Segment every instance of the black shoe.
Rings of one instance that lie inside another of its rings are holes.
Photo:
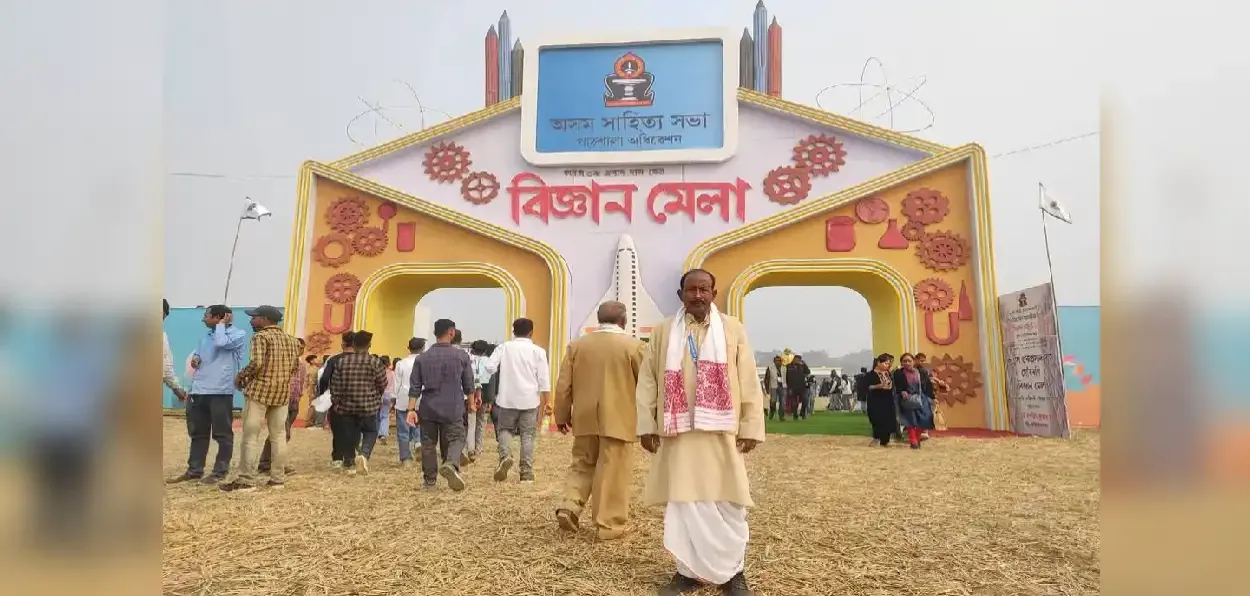
[[[266,488],[271,489],[281,489],[285,487],[285,483],[270,479],[266,484]]]
[[[747,581],[743,572],[739,572],[728,582],[721,586],[722,593],[727,596],[752,596],[753,592],[748,586]]]
[[[912,449],[917,449],[917,450],[921,448],[921,445],[918,443],[913,443],[915,444],[911,444],[910,447]]]
[[[177,477],[166,479],[165,484],[176,484],[195,480],[199,480],[202,476],[193,474],[189,472],[185,472]]]
[[[672,579],[664,586],[659,589],[659,596],[675,596],[696,591],[700,588],[699,582],[695,579],[684,576],[679,573],[675,573]]]
[[[226,478],[224,474],[211,474],[203,477],[200,481],[202,484],[209,485],[217,484]]]
[[[237,481],[233,481],[219,486],[219,489],[225,492],[238,492],[242,493],[253,492],[257,490],[256,486],[243,483]]]

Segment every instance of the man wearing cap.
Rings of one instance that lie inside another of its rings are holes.
[[[272,442],[272,464],[268,486],[274,488],[283,487],[287,452],[285,441],[276,439],[284,436],[293,378],[298,371],[301,352],[299,341],[278,327],[283,315],[276,307],[265,305],[245,311],[250,317],[254,333],[251,340],[250,361],[235,377],[235,386],[244,391],[245,401],[243,412],[243,443],[239,473],[235,480],[221,486],[221,490],[229,492],[255,490],[259,481],[257,471],[261,449],[261,427],[267,427],[269,436],[276,438]]]
[[[191,356],[191,366],[195,371],[186,407],[186,420],[190,444],[187,470],[181,475],[166,482],[175,483],[199,479],[203,484],[214,484],[225,478],[232,458],[234,442],[232,408],[234,392],[234,379],[242,364],[242,352],[246,342],[246,333],[232,325],[233,317],[232,309],[224,305],[213,305],[206,308],[202,321],[209,330]],[[210,437],[218,443],[217,456],[210,474],[204,475],[204,469],[209,447]]]

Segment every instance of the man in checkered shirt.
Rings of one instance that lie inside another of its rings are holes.
[[[380,359],[369,353],[373,333],[358,330],[353,337],[353,351],[337,357],[334,374],[330,382],[330,390],[334,415],[341,424],[341,432],[336,433],[334,438],[338,443],[334,451],[341,455],[344,469],[354,476],[357,465],[361,473],[368,474],[368,459],[374,447],[378,433],[378,414],[382,405],[382,396],[388,385],[386,368]],[[355,454],[359,444],[361,453]]]
[[[261,428],[266,425],[270,437],[284,437],[293,377],[298,369],[302,350],[297,339],[283,331],[278,325],[282,318],[282,311],[275,307],[264,305],[247,311],[254,331],[250,347],[250,362],[236,375],[235,386],[244,391],[243,430],[240,470],[236,479],[220,487],[224,492],[255,490],[259,481],[257,470],[261,453]],[[274,440],[272,446],[272,464],[267,487],[278,488],[283,486],[287,453],[285,440]]]

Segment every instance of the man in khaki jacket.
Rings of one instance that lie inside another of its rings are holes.
[[[633,474],[633,444],[636,440],[636,410],[635,398],[638,375],[646,344],[625,332],[626,308],[621,302],[609,301],[598,307],[599,328],[571,343],[561,367],[556,388],[554,415],[559,431],[564,434],[574,433],[573,458],[566,481],[562,503],[556,513],[560,528],[577,531],[579,517],[589,498],[598,540],[612,540],[624,535],[628,516],[630,487]]]

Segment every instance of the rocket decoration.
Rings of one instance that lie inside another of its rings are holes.
[[[739,87],[778,97],[782,95],[782,28],[774,17],[770,20],[768,11],[761,0],[755,6],[751,27],[745,27],[739,45]],[[505,10],[496,24],[489,26],[485,40],[484,82],[485,106],[490,106],[520,95],[522,87],[524,50],[519,37],[513,40],[510,19]]]
[[[624,304],[627,310],[627,332],[636,337],[649,338],[653,329],[663,320],[664,316],[643,286],[640,271],[640,265],[635,245],[630,235],[624,234],[619,238],[614,261],[613,275],[606,293],[595,305],[608,301],[618,301]],[[597,311],[593,309],[582,325],[582,333],[594,332],[598,327]]]

